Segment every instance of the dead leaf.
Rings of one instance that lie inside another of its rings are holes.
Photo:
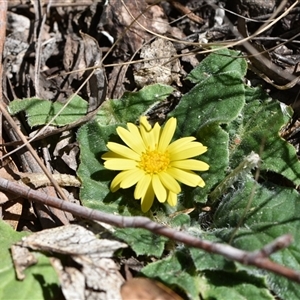
[[[34,254],[33,254],[26,248],[22,246],[16,245],[11,246],[11,251],[15,269],[18,280],[22,280],[25,278],[25,274],[23,272],[29,267],[37,263],[38,261]]]
[[[102,15],[99,27],[99,30],[105,30],[111,33],[115,40],[122,39],[122,43],[117,44],[116,48],[116,52],[127,54],[130,53],[132,54],[142,47],[143,43],[150,40],[153,36],[152,34],[145,30],[146,29],[159,34],[164,35],[172,27],[168,24],[163,8],[157,5],[148,6],[145,0],[125,0],[121,2],[120,0],[109,0],[105,6],[105,10]],[[137,22],[133,22],[136,18]]]
[[[16,230],[17,229],[22,212],[23,203],[23,199],[12,194],[0,192],[0,217],[10,225]],[[4,165],[0,170],[0,177],[13,181],[15,180],[13,176],[17,169],[15,164],[11,158],[6,158]],[[3,150],[2,155],[7,153]]]
[[[111,258],[116,250],[127,247],[127,245],[117,241],[105,239],[98,239],[94,233],[78,225],[69,225],[41,231],[31,235],[22,239],[16,246],[37,251],[45,252],[52,256],[51,261],[53,266],[58,274],[63,293],[66,299],[87,300],[97,299],[110,300],[121,300],[120,292],[120,288],[124,281],[119,271],[119,267]],[[19,274],[22,278],[23,271],[26,267],[26,260],[32,261],[32,257],[25,253],[25,257],[14,257],[14,262]],[[60,254],[57,258],[56,254]]]
[[[176,50],[171,42],[165,39],[158,38],[150,44],[146,44],[141,51],[140,57],[146,60],[144,63],[139,65],[138,69],[134,73],[134,77],[136,84],[140,87],[147,85],[156,83],[167,84],[171,84],[175,81],[178,86],[182,86],[180,79],[180,64],[179,59],[173,57],[177,54]]]
[[[25,173],[17,172],[20,177],[22,182],[28,185],[32,185],[36,188],[52,185],[49,179],[45,174],[41,173]],[[55,181],[57,181],[60,186],[65,186],[80,187],[81,183],[75,176],[67,174],[52,174],[53,177]]]
[[[134,278],[129,280],[124,284],[122,285],[121,290],[122,300],[184,300],[180,296],[175,293],[170,289],[161,283],[147,278]]]

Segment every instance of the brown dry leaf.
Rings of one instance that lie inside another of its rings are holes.
[[[78,160],[79,146],[75,143],[74,142],[74,137],[72,133],[72,131],[67,130],[63,132],[62,132],[59,138],[59,141],[57,142],[53,151],[53,156],[56,157],[56,160],[60,159],[71,169],[75,171],[77,170],[78,166]],[[64,170],[65,173],[68,170]]]
[[[134,278],[129,280],[124,284],[122,285],[121,290],[122,300],[182,300],[182,298],[167,287],[161,283],[147,278]]]
[[[0,195],[0,201],[4,200],[6,198],[13,201],[8,201],[1,205],[2,211],[2,219],[9,224],[12,228],[16,230],[18,226],[20,218],[22,213],[23,199],[21,198],[17,198],[13,195],[9,194],[9,196],[7,193],[5,194],[1,192]]]
[[[52,185],[52,184],[49,179],[45,174],[41,173],[25,173],[17,172],[20,177],[22,182],[28,185],[32,185],[36,188]],[[54,180],[61,186],[81,187],[81,183],[75,176],[67,174],[52,174]]]
[[[172,58],[177,54],[175,48],[171,42],[165,39],[158,38],[150,44],[146,44],[141,51],[140,57],[145,59],[146,61],[139,66],[138,70],[134,72],[134,77],[136,84],[140,87],[147,85],[156,83],[167,84],[172,84],[174,80],[178,86],[182,86],[180,79],[180,63],[178,58]]]
[[[119,267],[111,258],[117,249],[127,247],[127,245],[118,241],[103,239],[99,239],[90,231],[79,225],[69,225],[67,226],[59,227],[42,231],[23,238],[21,242],[17,243],[17,246],[28,248],[32,250],[39,251],[48,252],[49,255],[53,255],[51,261],[58,274],[63,293],[66,299],[87,300],[95,299],[112,300],[122,300],[119,292],[124,280],[119,271]],[[14,257],[15,265],[21,266],[19,272],[22,277],[22,272],[25,268],[27,260],[32,261],[31,257],[19,257]],[[60,253],[61,260],[54,255]],[[61,256],[67,255],[68,260]]]
[[[8,193],[0,192],[0,217],[11,226],[16,230],[22,213],[23,199],[16,196]],[[0,177],[13,181],[15,180],[12,175],[16,172],[17,168],[13,161],[8,157],[5,161],[5,166],[0,169]]]
[[[99,67],[101,62],[102,56],[102,52],[98,44],[97,40],[93,38],[87,34],[81,33],[84,45],[84,56],[85,62],[87,67],[97,66],[92,76],[89,80],[86,86],[85,86],[87,94],[89,98],[89,104],[88,113],[98,108],[105,99],[106,95],[106,77],[104,68]],[[88,77],[91,73],[91,69],[85,72],[84,77]]]
[[[17,245],[13,245],[11,248],[11,252],[13,260],[16,273],[18,280],[22,280],[26,278],[25,277],[24,271],[29,267],[32,265],[36,264],[38,261],[34,254],[33,254],[26,248],[22,246]]]
[[[145,0],[126,0],[122,1],[118,0],[109,0],[105,6],[105,10],[103,14],[99,25],[100,29],[105,28],[105,30],[111,33],[115,39],[122,38],[122,42],[117,45],[117,52],[126,54],[130,53],[132,54],[142,47],[143,43],[150,40],[153,36],[153,35],[145,30],[146,29],[162,35],[166,33],[171,27],[168,22],[163,10],[159,5],[148,6]],[[137,18],[137,22],[133,21]]]

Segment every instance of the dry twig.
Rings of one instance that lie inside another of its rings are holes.
[[[9,181],[0,177],[0,191],[9,192],[28,199],[32,201],[45,204],[71,213],[76,216],[91,220],[99,221],[122,228],[143,228],[152,232],[192,247],[198,248],[211,253],[219,254],[230,260],[236,261],[246,265],[250,265],[255,266],[261,269],[267,270],[297,282],[300,283],[300,272],[291,269],[271,261],[267,256],[274,252],[288,246],[292,241],[292,235],[285,235],[278,238],[258,251],[250,252],[244,251],[225,244],[218,243],[214,243],[194,237],[182,231],[178,231],[174,229],[157,223],[145,217],[127,217],[110,214],[77,205],[70,202],[64,201],[58,198],[52,197],[31,189]]]

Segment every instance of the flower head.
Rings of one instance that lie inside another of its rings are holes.
[[[205,186],[203,179],[197,174],[192,171],[205,171],[209,169],[209,165],[204,162],[191,158],[202,154],[206,152],[207,148],[200,143],[195,141],[196,137],[187,137],[181,138],[171,143],[176,127],[177,122],[176,118],[170,118],[162,129],[158,122],[152,127],[145,116],[140,117],[140,125],[137,126],[131,123],[127,123],[127,129],[120,127],[117,128],[117,132],[120,137],[127,146],[112,142],[107,142],[107,148],[110,150],[101,157],[105,160],[104,165],[106,169],[121,171],[111,182],[111,191],[114,192],[121,188],[125,189],[135,185],[134,199],[141,199],[142,212],[146,212],[152,207],[155,196],[160,203],[167,201],[169,205],[174,206],[177,204],[177,196],[180,192],[181,188],[178,182],[194,187],[198,186],[203,187]]]

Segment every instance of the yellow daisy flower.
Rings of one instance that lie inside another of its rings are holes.
[[[152,127],[147,120],[146,116],[140,117],[140,125],[137,126],[131,123],[127,123],[127,129],[120,127],[117,128],[117,133],[127,146],[112,142],[107,142],[107,148],[110,150],[101,157],[105,160],[104,166],[109,170],[122,171],[112,180],[110,188],[113,193],[120,188],[126,189],[136,184],[134,195],[135,200],[141,199],[142,212],[147,212],[151,207],[155,197],[162,203],[167,200],[169,205],[174,206],[177,204],[177,196],[180,192],[181,188],[178,181],[189,186],[195,187],[197,186],[204,187],[205,183],[202,178],[191,170],[200,171],[205,171],[209,169],[209,165],[204,162],[190,158],[200,155],[206,152],[207,148],[200,143],[195,141],[196,137],[187,137],[181,138],[171,143],[177,124],[176,118],[170,118],[163,128],[157,123]]]

